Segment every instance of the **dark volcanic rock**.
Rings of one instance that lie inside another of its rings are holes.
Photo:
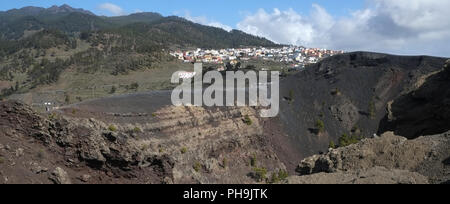
[[[394,100],[400,95],[414,89],[415,83],[424,76],[442,69],[446,59],[426,56],[396,56],[376,53],[356,52],[329,57],[301,72],[283,79],[280,84],[280,98],[294,99],[281,101],[279,118],[272,121],[279,121],[279,126],[283,133],[280,139],[287,140],[300,151],[299,158],[304,158],[327,149],[330,141],[337,143],[339,137],[343,134],[353,134],[351,129],[357,129],[361,136],[370,137],[378,130],[379,122],[386,114],[386,106],[388,102]],[[317,120],[323,121],[325,125],[325,132],[318,134],[313,131]],[[436,108],[436,112],[441,110]]]
[[[400,97],[388,106],[388,113],[381,123],[379,132],[393,131],[398,135],[404,136],[410,139],[425,135],[439,134],[450,130],[450,61],[447,61],[444,70],[427,78],[423,85],[407,94]]]

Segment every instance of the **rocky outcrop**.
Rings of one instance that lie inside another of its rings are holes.
[[[379,132],[392,131],[399,135],[412,139],[420,136],[438,134],[445,132],[450,130],[450,61],[447,62],[443,70],[428,77],[413,90],[397,99],[388,106],[388,115],[381,121]]]
[[[366,170],[351,171],[347,172],[327,173],[321,173],[305,176],[293,176],[288,178],[287,181],[288,184],[428,184],[428,179],[418,173],[412,172],[405,170],[389,170],[383,167],[376,167]]]
[[[52,175],[48,178],[51,180],[56,184],[70,184],[72,183],[66,171],[59,167],[58,167],[50,174]]]
[[[450,133],[432,136],[422,137],[412,140],[408,140],[403,137],[394,135],[391,131],[379,137],[371,139],[364,139],[360,143],[346,147],[330,150],[327,154],[317,155],[304,159],[299,165],[297,170],[300,175],[313,175],[302,178],[295,177],[290,179],[290,183],[297,181],[301,183],[318,179],[316,182],[345,183],[358,182],[377,183],[424,183],[422,178],[426,177],[430,183],[443,183],[450,180],[450,167],[445,165],[445,161],[450,155]]]
[[[249,161],[253,159],[258,167],[267,169],[269,173],[285,168],[262,136],[262,129],[255,109],[247,107],[237,108],[214,108],[165,106],[154,112],[141,115],[128,115],[101,113],[87,113],[77,109],[63,110],[44,116],[37,114],[27,106],[18,102],[9,101],[0,103],[0,126],[4,131],[0,132],[0,161],[0,175],[8,179],[7,183],[55,183],[59,184],[72,183],[254,183],[258,181],[249,176],[254,170]]]

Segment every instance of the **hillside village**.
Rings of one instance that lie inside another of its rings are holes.
[[[238,60],[243,61],[253,60],[257,59],[268,60],[287,63],[293,68],[301,69],[307,64],[313,64],[326,57],[344,53],[344,51],[338,51],[315,48],[306,48],[302,46],[287,46],[280,48],[267,48],[263,47],[253,48],[233,48],[216,50],[214,49],[205,49],[199,48],[195,50],[191,50],[181,51],[181,50],[170,52],[171,55],[187,63],[189,62],[200,61],[204,63],[214,63],[221,64],[227,61],[234,63]]]

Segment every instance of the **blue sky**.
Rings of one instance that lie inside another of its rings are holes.
[[[277,8],[284,10],[291,8],[302,14],[308,14],[313,3],[319,4],[328,10],[332,15],[339,16],[347,15],[348,11],[360,9],[364,4],[364,0],[348,0],[344,1],[326,0],[192,0],[188,1],[184,0],[125,0],[108,0],[104,1],[92,0],[68,0],[64,1],[52,0],[30,0],[8,1],[4,0],[0,6],[0,10],[4,11],[14,8],[20,8],[26,6],[30,6],[49,7],[53,5],[58,5],[67,4],[76,8],[83,8],[91,11],[99,15],[113,15],[112,13],[99,9],[99,5],[106,3],[112,3],[122,8],[125,13],[133,13],[137,11],[148,11],[161,13],[166,16],[171,15],[176,15],[183,16],[188,13],[193,16],[201,16],[234,27],[242,19],[244,14],[256,12],[260,8],[271,10]]]
[[[238,29],[251,34],[264,37],[277,43],[290,44],[321,48],[350,51],[371,51],[405,55],[430,55],[450,57],[450,12],[450,0],[287,0],[128,0],[124,1],[114,0],[68,0],[64,1],[48,0],[20,0],[14,1],[2,0],[0,10],[6,10],[28,6],[49,7],[53,5],[68,4],[75,8],[81,8],[92,11],[98,15],[123,15],[143,11],[160,13],[165,16],[176,15],[201,24],[223,28],[224,30]]]

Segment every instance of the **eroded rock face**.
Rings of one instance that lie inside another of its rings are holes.
[[[19,163],[3,173],[10,183],[20,183],[30,181],[34,183],[182,183],[253,183],[257,181],[248,175],[254,170],[249,164],[251,158],[256,158],[258,167],[264,167],[271,173],[285,168],[262,137],[262,129],[255,109],[246,107],[238,108],[207,109],[200,107],[177,107],[169,106],[159,109],[155,113],[135,116],[104,113],[95,113],[108,115],[108,117],[91,118],[84,115],[65,114],[64,111],[52,113],[48,118],[37,114],[23,104],[9,101],[0,103],[0,125],[5,131],[0,133],[0,142],[5,145],[18,140],[7,152],[6,162]],[[33,147],[21,149],[26,141],[32,141]],[[13,174],[24,171],[25,176]],[[245,121],[247,117],[252,121],[251,125]],[[17,158],[21,159],[20,164]]]
[[[449,67],[450,63],[448,60],[442,71],[428,77],[422,85],[416,89],[400,97],[388,106],[388,114],[382,121],[378,132],[393,131],[398,135],[404,136],[410,139],[416,138],[420,136],[438,134],[445,132],[450,130],[450,71]]]
[[[321,155],[317,155],[304,159],[299,165],[297,170],[300,175],[314,175],[306,178],[294,178],[292,182],[296,180],[300,182],[312,181],[313,178],[320,179],[316,182],[340,182],[347,183],[355,179],[355,181],[367,182],[371,181],[382,183],[386,182],[389,183],[396,181],[400,183],[423,183],[421,177],[413,173],[415,173],[425,176],[432,183],[443,183],[450,179],[449,175],[450,167],[443,165],[444,161],[450,156],[450,133],[439,135],[423,137],[413,140],[407,140],[407,138],[395,135],[391,132],[387,132],[378,138],[370,139],[364,139],[360,143],[346,147],[330,150],[327,154]],[[372,175],[372,179],[363,180],[359,179],[359,175]],[[400,177],[404,173],[408,173],[412,180],[405,180]],[[374,169],[381,167],[385,169]],[[385,180],[381,179],[386,176]]]
[[[283,79],[280,84],[280,96],[286,99],[280,102],[280,112],[279,116],[282,130],[292,139],[291,143],[301,151],[300,157],[304,158],[327,150],[330,141],[337,141],[342,134],[351,134],[352,129],[357,128],[362,136],[370,136],[378,131],[380,121],[386,114],[386,105],[405,92],[420,84],[418,80],[429,74],[434,73],[442,69],[446,59],[442,58],[419,56],[396,56],[383,54],[362,52],[354,52],[330,57],[308,67],[303,71],[289,76]],[[314,131],[316,120],[321,120],[325,125],[323,133],[319,135]],[[416,122],[425,122],[423,121],[414,121],[409,125],[414,126],[421,124]],[[391,107],[397,107],[396,102]],[[441,111],[437,107],[436,112]],[[402,108],[401,104],[397,106]],[[435,132],[434,134],[443,132]]]

